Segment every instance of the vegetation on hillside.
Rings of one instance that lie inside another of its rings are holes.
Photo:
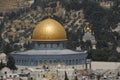
[[[74,10],[78,10],[83,9],[84,11],[85,17],[90,23],[91,25],[92,23],[92,29],[95,34],[95,37],[97,42],[96,46],[97,48],[96,50],[92,50],[91,48],[91,44],[90,41],[85,42],[81,42],[79,44],[77,39],[76,38],[78,35],[75,33],[73,33],[69,32],[68,35],[69,38],[68,43],[68,48],[73,49],[75,49],[75,45],[76,46],[80,44],[83,50],[84,49],[88,50],[88,57],[91,58],[93,59],[91,60],[102,61],[120,61],[120,54],[116,51],[116,47],[119,46],[120,34],[116,32],[112,32],[112,29],[116,28],[118,23],[120,22],[120,7],[117,5],[119,5],[117,1],[117,0],[112,1],[114,2],[114,6],[109,9],[102,8],[98,3],[92,1],[84,0],[80,3],[76,1],[72,1],[66,5],[65,6],[68,11],[73,9]],[[74,35],[74,39],[73,37]]]
[[[9,53],[13,51],[12,46],[11,48],[10,43],[9,45],[8,43],[4,45],[3,50],[3,54],[4,52],[7,56],[7,64],[2,64],[4,63],[0,62],[0,71],[3,67],[7,67],[13,70],[16,70],[18,68],[15,66],[15,62],[11,54]]]
[[[120,39],[120,34],[116,32],[112,32],[112,29],[116,28],[118,23],[120,22],[120,7],[118,6],[120,2],[116,2],[119,0],[113,0],[114,4],[110,9],[105,9],[101,7],[98,3],[88,0],[62,0],[60,1],[63,6],[68,13],[70,10],[74,10],[77,11],[83,9],[85,16],[85,17],[90,24],[92,25],[92,29],[93,31],[97,42],[96,47],[97,48],[96,50],[92,50],[91,46],[91,42],[90,41],[84,42],[83,43],[82,38],[83,32],[82,34],[82,29],[80,29],[76,32],[70,31],[67,30],[69,29],[66,29],[68,38],[67,47],[68,48],[74,50],[77,48],[75,47],[82,46],[80,47],[84,50],[88,50],[88,58],[92,58],[92,60],[103,61],[120,61],[120,54],[116,51],[116,47],[119,46],[120,46],[120,44],[118,44]],[[18,17],[24,13],[24,10],[19,12],[14,13],[14,12],[10,14],[6,14],[5,21],[8,19],[11,20]],[[43,2],[40,0],[35,0],[35,3],[33,4],[31,9],[36,9],[37,6],[41,6],[44,9],[45,6],[50,6],[45,4],[47,3],[43,0]],[[62,23],[66,22],[64,21],[66,20],[61,17],[55,16],[53,16],[55,19]],[[4,48],[5,53],[9,53],[12,52],[8,50],[12,50],[11,47],[10,47],[6,45],[7,47],[8,48]],[[26,13],[31,11],[28,8]],[[1,26],[3,26],[3,24],[0,25],[0,29],[1,31]],[[21,14],[19,13],[22,12]],[[54,6],[53,4],[52,6]],[[71,26],[73,26],[72,24]],[[80,38],[80,42],[79,40]],[[12,59],[11,57],[10,59]]]

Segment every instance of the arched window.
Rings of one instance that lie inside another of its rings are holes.
[[[19,63],[21,63],[21,59],[17,59],[19,60]]]
[[[63,48],[63,44],[61,43],[60,42],[60,47]]]
[[[47,44],[44,44],[44,48],[48,47],[47,46]]]
[[[78,64],[79,63],[77,58],[76,60],[76,64]]]
[[[42,64],[42,60],[39,60],[39,63]]]
[[[81,59],[79,59],[79,63],[81,64]]]
[[[71,65],[71,60],[69,60],[69,65]]]
[[[58,61],[54,60],[54,64],[55,63]]]
[[[40,48],[44,48],[44,44],[40,44]]]
[[[59,47],[59,43],[57,43],[57,47]]]
[[[38,65],[38,60],[35,60],[35,64]]]
[[[34,63],[34,59],[31,59],[31,63],[29,64],[33,65]]]
[[[35,45],[36,48],[39,46],[36,42]]]
[[[65,63],[68,64],[69,64],[68,61],[67,59]]]
[[[17,58],[16,63],[19,63],[19,60]]]
[[[49,60],[49,63],[52,63],[52,60]]]
[[[47,44],[47,48],[51,48],[51,44]]]
[[[73,64],[75,64],[75,60],[73,58],[72,63]]]
[[[56,48],[57,46],[57,44],[53,44],[53,48]]]
[[[26,63],[26,58],[24,61],[25,65]]]
[[[47,62],[47,60],[44,60],[45,65]]]

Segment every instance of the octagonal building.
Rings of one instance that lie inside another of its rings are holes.
[[[53,19],[47,18],[49,19],[46,19],[42,21],[37,25],[33,31],[32,37],[32,41],[34,45],[34,48],[31,50],[20,52],[13,52],[12,54],[15,60],[16,65],[23,66],[37,66],[46,64],[53,65],[64,64],[69,66],[70,65],[78,65],[85,64],[87,55],[86,52],[87,51],[75,51],[67,49],[66,48],[66,44],[65,44],[67,40],[66,32],[64,28],[60,23]]]

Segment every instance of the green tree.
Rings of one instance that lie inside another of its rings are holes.
[[[69,80],[67,74],[65,70],[65,79],[63,80]]]
[[[67,11],[74,10],[80,10],[82,8],[81,4],[81,0],[62,0],[61,2],[63,6],[63,8],[64,6]]]
[[[75,80],[78,80],[77,76],[75,76]]]
[[[82,7],[84,11],[85,17],[92,25],[92,30],[94,31],[96,39],[98,43],[97,44],[97,48],[101,49],[108,48],[109,48],[108,42],[109,44],[109,42],[115,44],[117,44],[115,43],[119,41],[114,40],[118,38],[113,37],[115,36],[113,32],[112,31],[113,28],[115,28],[120,20],[120,7],[118,7],[119,3],[118,2],[120,1],[116,0],[112,1],[114,2],[114,6],[113,7],[109,9],[105,9],[100,6],[99,3],[97,3],[93,1],[87,0],[83,0],[82,3]],[[114,49],[116,48],[116,45],[113,45]]]
[[[109,48],[108,47],[108,45],[106,41],[101,40],[100,39],[97,43],[96,47],[99,49]]]
[[[8,58],[7,67],[8,67],[13,70],[16,70],[17,68],[15,65],[15,61],[11,55],[9,55]]]
[[[118,57],[115,55],[111,55],[108,59],[108,61],[114,61],[114,62],[118,61]]]
[[[7,66],[8,67],[13,70],[17,69],[15,65],[15,61],[11,55],[10,53],[14,50],[13,49],[10,44],[6,43],[3,49],[3,51],[7,56],[8,59]]]
[[[4,44],[3,52],[7,54],[13,51],[13,49],[9,43],[5,43],[7,44]]]
[[[120,54],[117,54],[119,53],[115,50],[109,49],[97,49],[95,50],[90,50],[88,51],[88,55],[91,59],[92,58],[93,61],[114,61],[112,62],[120,61]]]
[[[78,40],[78,38],[77,33],[70,31],[65,30],[67,31],[67,36],[70,36],[68,37],[67,46],[65,46],[69,49],[75,50],[77,46],[81,45],[80,44]]]
[[[90,40],[87,40],[84,45],[85,45],[85,49],[88,50],[92,48],[92,45]]]
[[[0,64],[0,70],[5,67],[5,66],[1,61]]]

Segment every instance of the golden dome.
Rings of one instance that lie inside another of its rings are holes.
[[[85,30],[86,34],[87,32],[91,33],[91,31],[90,27],[87,27]]]
[[[44,20],[37,25],[33,32],[32,41],[63,41],[67,40],[66,35],[65,29],[63,27],[60,23],[55,20],[51,19],[46,19]]]

